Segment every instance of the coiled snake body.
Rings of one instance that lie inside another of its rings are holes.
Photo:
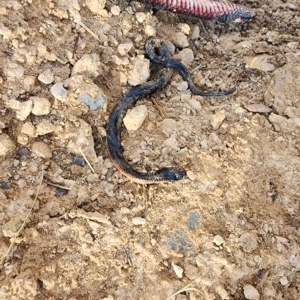
[[[155,39],[150,39],[146,44],[146,53],[152,61],[157,63],[166,67],[159,72],[157,78],[154,80],[141,85],[128,92],[116,105],[110,115],[107,127],[107,139],[108,151],[115,166],[119,171],[131,180],[137,183],[144,184],[149,184],[164,181],[172,181],[181,180],[187,174],[184,170],[176,168],[164,168],[152,173],[142,173],[135,170],[125,161],[122,154],[123,150],[121,144],[120,129],[123,118],[130,107],[136,103],[136,101],[159,90],[165,86],[173,75],[173,71],[175,68],[188,83],[189,87],[194,94],[204,96],[223,96],[232,93],[235,89],[235,87],[227,91],[214,93],[212,92],[203,92],[199,91],[192,81],[192,80],[186,67],[181,63],[171,58],[170,53],[165,43],[156,41]],[[156,55],[155,50],[157,48],[159,55]]]

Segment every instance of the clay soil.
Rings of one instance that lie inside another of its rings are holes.
[[[298,0],[253,0],[235,1],[253,8],[257,16],[248,24],[234,28],[204,21],[205,32],[199,20],[149,8],[133,2],[116,3],[107,1],[99,11],[91,11],[102,1],[32,0],[16,1],[0,0],[0,131],[1,143],[0,188],[0,299],[14,300],[103,299],[177,299],[300,299],[299,217],[300,181],[300,4]],[[142,186],[128,180],[112,164],[107,151],[105,130],[110,110],[131,87],[127,80],[132,74],[133,65],[137,56],[145,63],[144,46],[150,34],[169,42],[173,51],[173,56],[186,64],[196,84],[205,91],[226,90],[238,82],[235,93],[222,98],[193,96],[177,72],[164,89],[138,103],[147,107],[147,116],[139,130],[128,131],[122,126],[122,141],[125,157],[134,168],[142,172],[149,172],[164,167],[176,166],[187,170],[187,175],[182,181]],[[76,92],[86,86],[100,90],[107,99],[102,109],[90,110],[76,98]],[[34,109],[24,119],[18,105],[42,98],[50,105],[49,111],[43,106],[38,113]],[[81,82],[74,80],[74,66],[85,55],[95,55],[98,66],[81,66]],[[56,83],[62,83],[68,95],[64,101],[55,98],[50,88]],[[47,70],[54,76],[50,83],[43,82],[37,77]],[[98,36],[98,40],[75,21],[79,19]],[[123,54],[118,46],[132,42],[131,49]],[[82,158],[84,153],[93,170]]]

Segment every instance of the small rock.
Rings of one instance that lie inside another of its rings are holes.
[[[64,88],[62,83],[55,83],[51,88],[50,90],[52,95],[57,99],[63,102],[66,102],[67,96],[67,90]]]
[[[169,37],[171,38],[173,43],[178,47],[181,48],[185,48],[189,46],[188,40],[186,35],[185,34],[181,32],[176,32],[178,33],[174,33],[176,34]]]
[[[89,111],[94,111],[103,109],[104,106],[106,102],[106,97],[103,93],[102,91],[99,91],[97,95],[95,101],[90,94],[86,93],[81,94],[78,98],[80,102],[84,103],[88,107]]]
[[[106,0],[86,0],[86,5],[91,11],[92,12],[96,14],[98,14],[100,10],[103,10],[105,6],[106,2]]]
[[[177,131],[177,122],[173,119],[164,119],[161,123],[162,132],[167,136],[169,137],[171,134]]]
[[[50,113],[50,109],[51,105],[48,99],[44,98],[36,97],[30,97],[30,101],[31,99],[33,103],[32,113],[37,116],[45,115]]]
[[[35,136],[35,128],[31,122],[27,122],[23,124],[21,131],[22,134],[26,134],[27,136],[31,138]]]
[[[251,233],[244,233],[240,236],[239,240],[242,247],[245,252],[250,253],[254,251],[257,247],[258,246],[256,237]]]
[[[223,238],[219,235],[216,235],[213,240],[214,244],[218,245],[216,246],[221,246],[224,242]]]
[[[197,267],[196,267],[192,265],[188,264],[185,268],[185,275],[191,280],[192,280],[196,279],[199,275]]]
[[[145,105],[141,105],[135,107],[127,113],[125,117],[124,118],[124,124],[128,131],[129,130],[136,130],[140,128],[145,119],[147,115],[147,108]]]
[[[21,121],[23,121],[28,117],[31,112],[32,108],[32,100],[30,100],[30,99],[24,102],[20,102],[14,99],[11,99],[6,102],[6,106],[9,108],[10,108],[16,112],[16,118]]]
[[[189,214],[187,222],[188,228],[191,230],[196,230],[200,225],[201,218],[200,211],[198,210],[192,210],[194,211],[190,211]]]
[[[135,217],[132,219],[132,223],[135,225],[142,225],[146,224],[146,219],[144,218],[139,217]]]
[[[36,77],[31,75],[25,75],[24,78],[23,82],[23,86],[26,91],[30,91],[32,90],[34,86],[36,81]]]
[[[7,77],[19,78],[23,76],[24,75],[25,69],[21,66],[15,63],[10,63],[4,68],[6,72],[5,72]]]
[[[272,64],[268,62],[272,57],[268,55],[264,54],[253,57],[244,57],[245,61],[249,66],[251,68],[253,68],[261,70],[266,72],[275,70],[275,66]]]
[[[4,236],[7,237],[12,237],[16,236],[17,233],[22,225],[22,220],[19,215],[15,217],[12,217],[8,222],[4,224],[2,231]]]
[[[267,282],[266,281],[263,291],[263,295],[266,297],[274,298],[275,300],[276,292],[276,291],[272,284],[273,283]]]
[[[173,148],[171,149],[178,150],[179,148],[179,146],[175,136],[175,134],[172,134],[170,138],[166,139],[163,144],[168,147]]]
[[[188,48],[181,50],[178,54],[174,55],[174,58],[177,59],[181,60],[184,64],[188,64],[192,62],[194,59],[194,55],[192,50]]]
[[[251,300],[255,300],[259,299],[259,293],[257,289],[251,285],[250,284],[246,284],[243,289],[244,291],[244,295],[246,299]]]
[[[112,15],[117,16],[121,15],[120,14],[120,7],[116,5],[115,5],[111,7],[111,11]]]
[[[118,47],[118,51],[121,56],[123,56],[127,54],[132,48],[133,47],[133,43],[131,42],[127,42],[129,43],[120,44]]]
[[[198,39],[200,35],[200,29],[198,25],[197,25],[195,26],[194,27],[192,33],[191,39],[194,40]]]
[[[100,73],[100,67],[99,69],[100,64],[100,60],[98,55],[96,54],[85,54],[76,62],[72,70],[72,76],[76,75],[85,74],[88,76],[86,77],[91,77],[96,78]]]
[[[185,35],[189,35],[190,31],[190,26],[187,24],[183,23],[179,23],[177,26]]]
[[[53,132],[55,129],[55,127],[50,121],[46,120],[42,120],[36,127],[36,135],[38,136],[47,134]]]
[[[186,81],[182,81],[180,82],[172,82],[171,85],[175,85],[178,91],[186,91],[188,88],[188,83]]]
[[[133,69],[129,72],[128,77],[128,82],[131,86],[135,86],[140,84],[144,82],[149,78],[150,74],[149,65],[150,67],[150,61],[142,56],[137,56],[134,60]]]
[[[53,82],[54,80],[54,76],[52,72],[48,69],[49,70],[46,70],[39,75],[38,78],[39,81],[45,84],[49,84]]]
[[[289,282],[286,276],[283,276],[280,280],[281,285],[284,286],[288,285]]]
[[[13,142],[10,139],[8,135],[4,134],[0,134],[0,157],[5,157],[5,156],[10,154],[15,150],[15,146]]]
[[[189,170],[187,172],[187,177],[191,180],[196,180],[197,176],[196,175],[193,171]]]
[[[192,98],[188,101],[192,108],[196,110],[197,112],[201,110],[202,107],[201,106],[200,102],[194,98]]]
[[[156,32],[155,27],[154,29],[151,25],[147,24],[145,27],[145,33],[148,37],[153,36],[157,33]]]
[[[214,191],[214,195],[218,196],[216,197],[221,197],[223,194],[223,190],[220,188],[216,188]]]
[[[49,149],[48,145],[43,142],[34,142],[32,146],[32,152],[36,154],[38,156],[47,159],[51,158],[52,154],[51,150]]]
[[[226,117],[225,112],[222,110],[218,112],[211,117],[211,124],[215,131],[216,130],[221,126],[221,125]]]
[[[146,17],[146,14],[142,12],[136,12],[135,15],[136,18],[139,23],[143,23]]]
[[[217,286],[215,290],[222,300],[229,300],[230,298],[230,297],[227,291],[221,286]]]
[[[175,273],[178,278],[182,278],[183,276],[183,269],[179,266],[175,264],[172,264],[172,267]]]

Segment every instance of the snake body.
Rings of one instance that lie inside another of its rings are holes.
[[[164,181],[172,181],[181,180],[187,174],[184,170],[176,168],[164,168],[152,173],[144,173],[134,170],[125,160],[122,154],[123,150],[121,144],[120,129],[123,118],[130,107],[136,103],[136,101],[159,90],[165,86],[173,75],[173,69],[176,69],[187,82],[193,93],[204,96],[223,96],[231,93],[236,89],[234,88],[224,92],[210,93],[200,92],[193,83],[186,67],[181,63],[171,58],[171,55],[165,43],[152,39],[150,39],[146,44],[146,53],[152,61],[167,67],[161,70],[160,70],[156,79],[141,85],[128,92],[116,105],[112,111],[109,118],[107,128],[107,139],[108,151],[112,161],[116,168],[129,179],[137,183],[144,184],[149,184]],[[158,49],[159,55],[155,54],[155,49]]]
[[[216,1],[208,0],[136,0],[144,4],[163,9],[175,12],[194,17],[205,19],[215,19],[222,23],[242,23],[246,22],[254,17],[254,14],[252,10],[245,6],[221,0]]]

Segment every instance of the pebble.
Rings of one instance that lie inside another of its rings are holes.
[[[35,97],[30,97],[30,101],[31,99],[33,103],[32,111],[31,112],[35,115],[37,116],[46,115],[50,113],[50,109],[51,105],[49,100],[45,98]]]
[[[192,108],[196,110],[197,112],[201,111],[201,107],[202,109],[200,102],[194,98],[191,98],[188,102]]]
[[[222,300],[229,300],[230,298],[230,297],[227,291],[221,286],[217,286],[215,290]]]
[[[199,275],[197,267],[196,267],[192,265],[188,264],[185,268],[185,275],[191,280],[192,280],[196,279]]]
[[[188,64],[192,62],[194,59],[194,54],[192,50],[188,48],[181,50],[178,54],[174,55],[174,58],[177,59],[181,60],[184,64]]]
[[[253,57],[244,57],[244,59],[247,64],[250,68],[252,68],[264,71],[265,72],[270,72],[275,70],[275,66],[269,62],[272,57],[272,56],[264,54]]]
[[[136,130],[140,128],[144,121],[147,116],[147,107],[144,105],[140,105],[133,108],[133,109],[128,112],[124,118],[124,124],[127,130],[129,131]]]
[[[177,131],[177,123],[174,119],[170,119],[166,118],[168,119],[164,119],[161,123],[162,132],[167,136],[169,137],[171,134]]]
[[[135,217],[132,219],[132,223],[135,225],[142,225],[146,224],[146,219],[144,218],[139,217]]]
[[[284,276],[280,279],[280,283],[283,287],[284,286],[288,285],[289,282],[286,276]]]
[[[63,188],[57,188],[55,194],[55,196],[60,197],[66,195],[68,192],[69,191]]]
[[[219,235],[216,235],[213,240],[214,244],[218,245],[216,246],[221,246],[224,242],[223,238]]]
[[[100,13],[98,12],[104,9],[106,2],[106,0],[86,0],[86,5],[91,11],[92,12],[96,14]]]
[[[168,147],[173,148],[171,149],[178,150],[179,148],[179,146],[175,136],[175,134],[172,134],[170,138],[166,139],[163,144]]]
[[[148,24],[145,26],[145,33],[148,37],[153,36],[157,33],[156,32],[155,28]]]
[[[10,219],[7,223],[6,222],[2,228],[2,232],[5,237],[12,237],[16,236],[16,234],[20,228],[22,224],[22,220],[21,219],[18,214],[18,216],[10,218]]]
[[[192,170],[188,170],[187,173],[187,177],[191,180],[196,180],[197,176],[196,175]]]
[[[201,219],[201,215],[199,210],[192,210],[194,211],[190,211],[188,216],[187,223],[189,229],[192,230],[196,230],[200,225]]]
[[[84,159],[82,158],[84,157],[78,156],[74,156],[73,159],[73,164],[76,165],[80,166],[82,167],[86,165],[84,164],[86,164]]]
[[[55,129],[55,127],[50,121],[46,120],[42,120],[36,127],[36,136],[44,135],[53,132]]]
[[[217,130],[221,125],[226,117],[225,112],[222,110],[220,111],[215,114],[211,116],[211,124],[214,130]]]
[[[31,122],[29,121],[27,122],[25,122],[22,126],[21,132],[22,134],[26,134],[28,137],[33,138],[35,135],[35,128]]]
[[[23,86],[26,91],[30,91],[32,90],[34,86],[36,81],[36,77],[31,75],[25,75],[24,78],[23,82]]]
[[[256,236],[253,235],[255,234],[249,233],[243,233],[240,237],[239,239],[241,246],[245,252],[250,253],[254,251],[257,247],[258,246]]]
[[[91,77],[96,78],[100,73],[100,60],[98,55],[93,53],[94,54],[86,54],[81,57],[75,64],[72,70],[71,76],[72,75],[73,76],[76,74],[83,74],[88,76],[86,77]]]
[[[12,140],[10,139],[8,135],[4,134],[0,134],[0,157],[5,157],[5,156],[10,154],[14,151],[16,147]]]
[[[246,284],[243,289],[244,291],[244,295],[246,299],[251,300],[255,300],[259,299],[259,293],[257,289],[251,285],[250,284]]]
[[[6,106],[11,109],[15,111],[16,115],[16,118],[21,121],[23,121],[28,117],[31,112],[33,103],[32,104],[32,100],[29,99],[29,100],[22,102],[18,101],[14,99],[11,99],[6,102]]]
[[[47,69],[38,76],[38,80],[43,83],[46,84],[51,84],[54,80],[54,76],[52,72],[48,69]]]
[[[187,24],[183,23],[179,23],[177,26],[177,28],[179,28],[185,35],[189,35],[190,33],[190,26]]]
[[[32,152],[36,154],[38,156],[46,159],[50,159],[52,155],[52,153],[48,146],[48,145],[43,142],[34,142],[32,145]]]
[[[129,73],[127,77],[128,77],[128,82],[131,86],[135,86],[140,84],[144,82],[149,78],[150,74],[149,65],[150,67],[150,61],[142,56],[137,56],[134,60],[133,64],[133,68]]]
[[[106,97],[101,90],[101,92],[99,91],[97,95],[95,101],[90,94],[86,93],[81,94],[78,98],[80,102],[84,103],[88,107],[89,111],[94,111],[103,109],[107,99],[106,98]]]
[[[133,43],[131,42],[126,42],[128,43],[120,44],[118,47],[118,51],[121,56],[123,56],[127,54],[132,48],[133,47]]]
[[[115,5],[111,7],[111,11],[112,15],[117,16],[121,15],[120,14],[120,7],[116,5]]]
[[[62,83],[55,83],[51,88],[50,90],[52,95],[58,100],[64,102],[66,102],[67,98],[67,90],[64,88]]]
[[[195,25],[192,31],[191,39],[194,40],[198,39],[200,35],[200,29],[198,25]]]
[[[23,76],[25,71],[25,69],[21,66],[15,63],[8,63],[6,67],[3,69],[5,69],[5,73],[7,77],[19,78]]]
[[[146,17],[146,14],[142,12],[137,12],[135,15],[136,18],[139,23],[143,23]]]
[[[175,264],[172,264],[172,267],[175,273],[178,278],[182,278],[183,276],[183,269],[179,266]]]
[[[171,85],[175,85],[178,91],[186,91],[188,88],[188,83],[186,81],[182,81],[180,82],[172,82]]]
[[[177,47],[181,48],[185,48],[189,46],[188,40],[186,35],[182,32],[176,32],[174,35],[170,36],[170,37],[172,41]]]

